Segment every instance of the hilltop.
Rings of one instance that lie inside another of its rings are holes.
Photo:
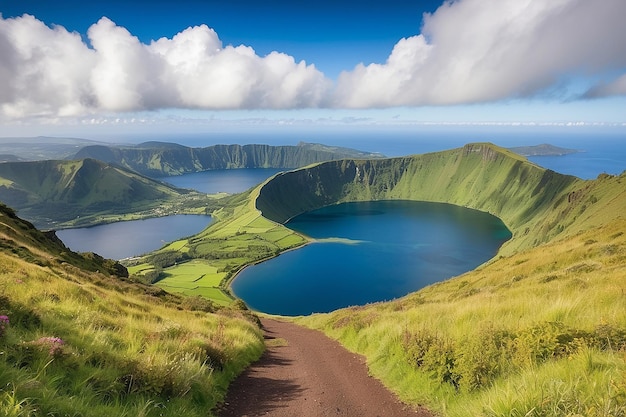
[[[0,164],[0,200],[19,211],[20,215],[42,228],[52,228],[71,225],[76,226],[123,219],[126,214],[143,212],[144,216],[164,214],[194,206],[199,207],[200,201],[206,205],[207,198],[188,190],[182,190],[146,177],[124,168],[108,164],[92,159],[66,161],[55,160],[22,162],[8,162]]]

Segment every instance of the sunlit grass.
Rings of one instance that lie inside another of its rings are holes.
[[[129,272],[140,278],[150,276],[150,281],[168,291],[205,297],[221,305],[234,301],[225,290],[235,274],[247,265],[277,256],[282,251],[303,245],[307,241],[304,237],[285,227],[265,218],[254,206],[253,197],[258,194],[258,189],[234,201],[233,205],[214,213],[217,221],[199,234],[188,239],[175,242],[150,255],[137,260],[127,261]],[[182,259],[175,261],[169,261],[167,266],[157,265],[160,254],[171,254],[170,258],[175,259],[183,254],[192,259]]]
[[[42,267],[0,252],[0,315],[6,315],[11,322],[0,338],[0,415],[14,416],[43,415],[135,416],[207,416],[224,396],[227,383],[263,350],[263,341],[258,327],[239,310],[231,309],[213,313],[197,310],[182,298],[151,292],[148,287],[139,286],[97,273],[82,276],[62,267]]]

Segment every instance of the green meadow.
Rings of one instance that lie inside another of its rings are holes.
[[[218,304],[223,305],[229,304],[234,300],[228,289],[228,285],[234,276],[245,266],[271,258],[286,250],[303,245],[307,242],[306,238],[281,225],[266,218],[254,207],[255,197],[259,194],[257,189],[244,194],[224,199],[224,207],[213,213],[216,222],[197,235],[183,240],[175,241],[148,256],[128,262],[129,272],[135,275],[138,279],[152,283],[167,291],[188,295],[205,297]]]

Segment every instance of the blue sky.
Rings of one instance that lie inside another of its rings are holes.
[[[268,129],[292,126],[310,130],[317,127],[453,125],[571,124],[626,126],[626,26],[621,22],[626,13],[624,0],[541,0],[373,1],[220,1],[206,0],[150,1],[0,0],[0,136],[116,134],[123,131],[152,132],[248,128],[253,125]]]
[[[322,0],[311,2],[280,0],[261,1],[239,0],[183,0],[174,2],[170,0],[138,1],[118,0],[96,1],[64,0],[58,1],[28,0],[0,0],[0,10],[5,18],[21,16],[25,13],[31,14],[49,25],[55,24],[64,26],[68,30],[86,34],[89,27],[105,16],[127,29],[145,43],[164,37],[170,38],[189,27],[205,24],[214,29],[225,44],[237,45],[242,44],[252,46],[261,57],[273,51],[283,52],[292,56],[298,61],[302,60],[314,64],[329,77],[335,78],[341,70],[351,69],[358,63],[383,62],[397,41],[403,37],[410,36],[419,32],[423,13],[436,11],[442,1],[424,0],[411,1],[393,0],[382,2]]]

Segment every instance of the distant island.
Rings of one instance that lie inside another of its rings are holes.
[[[580,150],[559,147],[549,144],[539,144],[541,145],[528,146],[512,147],[508,149],[518,154],[526,157],[533,156],[561,156],[575,153],[584,152]]]

